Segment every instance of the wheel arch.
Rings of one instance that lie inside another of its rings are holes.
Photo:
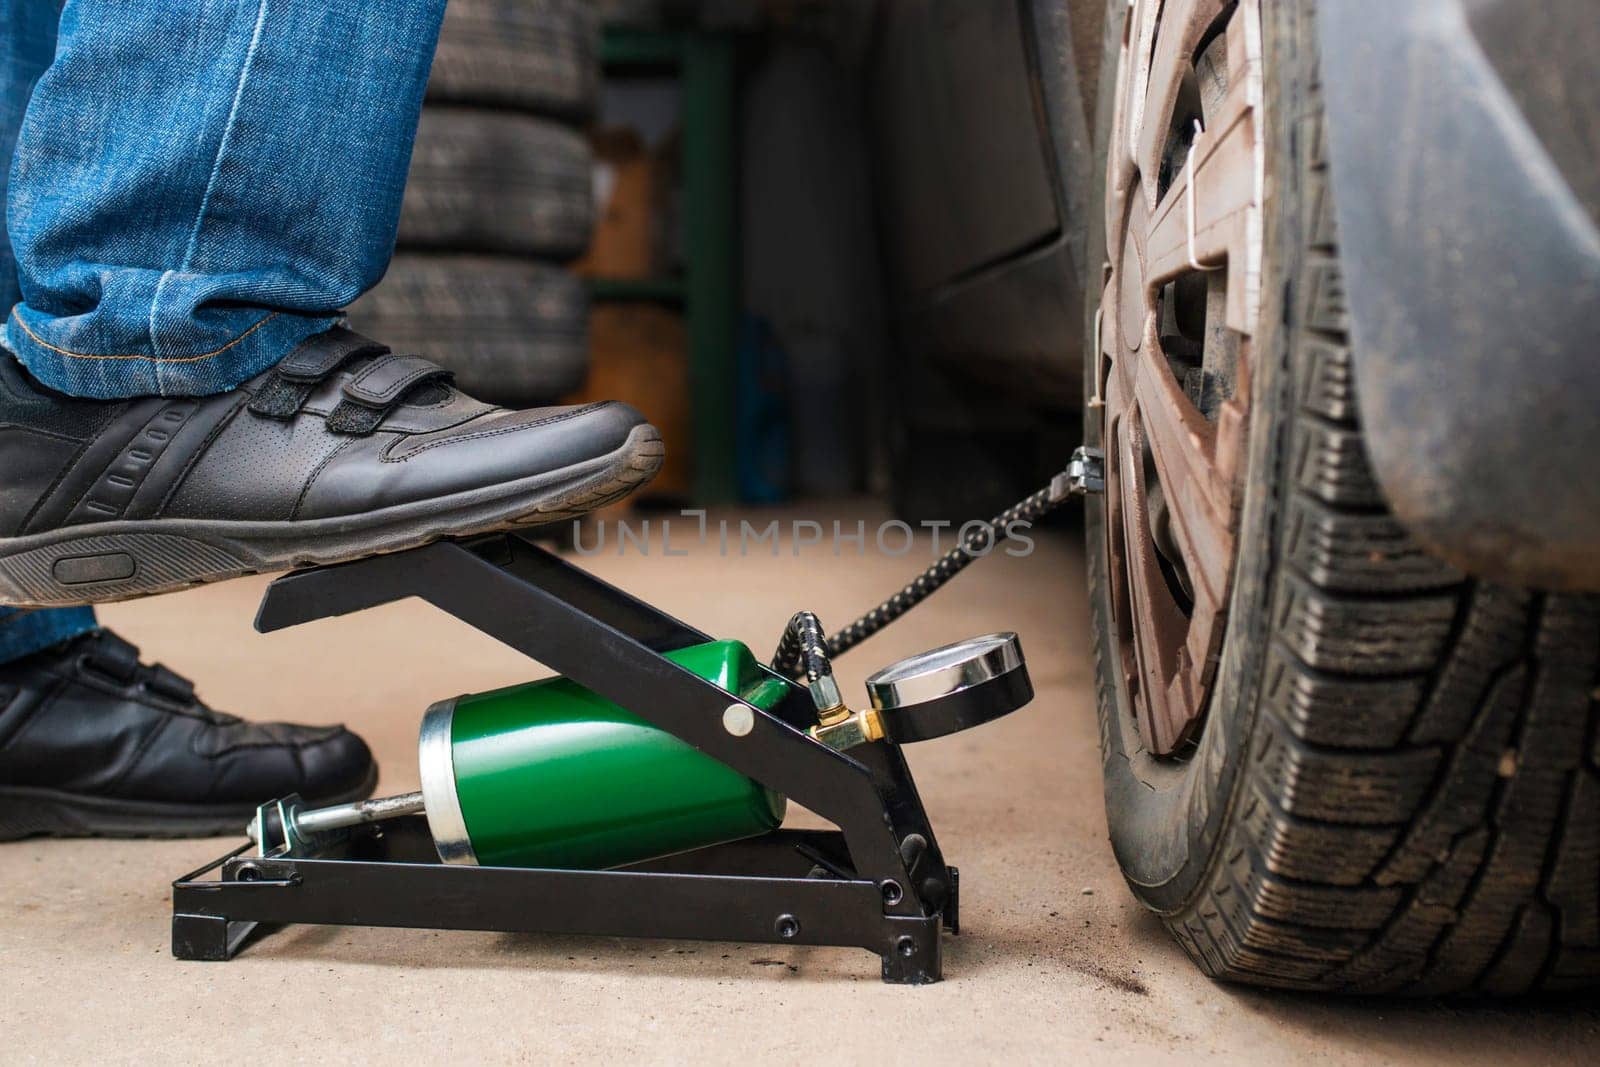
[[[1600,591],[1600,481],[1592,466],[1600,450],[1600,361],[1592,352],[1595,321],[1600,320],[1600,215],[1583,175],[1594,161],[1573,151],[1600,138],[1600,94],[1578,91],[1558,98],[1563,108],[1550,122],[1553,99],[1528,90],[1527,72],[1559,80],[1558,66],[1582,50],[1553,42],[1598,37],[1586,0],[1561,0],[1517,16],[1513,0],[1397,5],[1381,0],[1319,4],[1322,78],[1325,86],[1332,183],[1354,353],[1354,371],[1375,475],[1397,516],[1423,545],[1472,574],[1539,588]],[[1503,32],[1509,22],[1535,25],[1518,39]],[[1565,140],[1550,135],[1556,127],[1578,132]],[[1582,81],[1587,75],[1574,67],[1565,77]]]

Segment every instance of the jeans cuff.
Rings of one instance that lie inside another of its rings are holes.
[[[202,396],[229,391],[275,365],[302,341],[342,321],[339,316],[309,316],[292,313],[263,311],[240,321],[238,333],[210,350],[184,356],[159,357],[146,352],[149,344],[131,345],[111,355],[73,351],[71,339],[53,336],[66,331],[51,328],[57,321],[19,304],[13,309],[0,334],[0,340],[37,380],[54,390],[75,397],[109,400],[148,396]]]
[[[25,610],[0,608],[0,664],[9,663],[95,629],[98,625],[94,611],[86,607],[80,608]]]

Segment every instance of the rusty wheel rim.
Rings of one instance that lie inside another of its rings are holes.
[[[1178,756],[1189,750],[1203,724],[1219,657],[1236,559],[1235,533],[1243,494],[1242,467],[1250,397],[1251,338],[1259,308],[1262,241],[1261,38],[1257,0],[1135,0],[1126,23],[1107,164],[1106,200],[1107,266],[1096,331],[1096,392],[1089,406],[1101,419],[1107,471],[1107,551],[1121,672],[1144,745],[1154,756]]]

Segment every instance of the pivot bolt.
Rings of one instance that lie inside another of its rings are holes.
[[[800,924],[797,918],[791,914],[783,914],[778,917],[775,924],[775,932],[781,939],[790,940],[797,936],[800,930]]]
[[[741,703],[736,703],[728,705],[723,714],[722,719],[725,730],[731,735],[737,737],[746,737],[753,731],[755,723],[754,714],[749,706]]]
[[[915,939],[908,935],[903,935],[896,941],[896,950],[902,957],[909,958],[914,956],[917,951],[917,947]]]

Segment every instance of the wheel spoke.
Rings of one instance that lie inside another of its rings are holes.
[[[1116,140],[1111,155],[1131,171],[1137,168],[1139,137],[1143,124],[1150,77],[1153,43],[1163,0],[1135,0],[1127,20],[1124,47],[1124,62],[1120,65],[1118,106],[1121,110],[1119,123],[1112,128],[1125,134]]]
[[[1169,371],[1152,359],[1142,359],[1137,377],[1136,392],[1143,425],[1173,520],[1173,531],[1193,581],[1196,606],[1215,610],[1221,603],[1232,555],[1232,538],[1229,532],[1232,516],[1233,472],[1218,469],[1218,427],[1207,421],[1190,403]]]
[[[1135,118],[1137,139],[1133,149],[1135,162],[1141,174],[1146,177],[1145,186],[1150,208],[1155,206],[1156,187],[1153,179],[1159,170],[1168,135],[1168,121],[1175,108],[1183,79],[1202,37],[1226,6],[1226,0],[1167,0],[1162,7],[1159,29],[1155,36],[1153,53],[1150,58],[1142,108]]]
[[[1193,156],[1193,167],[1186,166],[1156,209],[1145,246],[1148,284],[1160,285],[1191,269],[1189,241],[1189,203],[1194,205],[1193,233],[1195,257],[1205,264],[1225,262],[1229,273],[1229,327],[1246,334],[1251,328],[1249,303],[1251,259],[1248,253],[1258,198],[1254,109],[1246,105],[1246,82],[1236,82],[1224,100],[1224,120],[1199,136]],[[1193,197],[1189,196],[1189,182],[1195,185]]]
[[[1148,493],[1141,457],[1146,443],[1136,415],[1124,420],[1120,443],[1119,465],[1122,476],[1122,516],[1127,574],[1134,627],[1134,652],[1138,669],[1139,712],[1143,726],[1157,751],[1169,751],[1193,715],[1193,706],[1186,701],[1181,688],[1175,693],[1172,683],[1182,673],[1180,657],[1187,622],[1169,594],[1151,534],[1147,507]]]
[[[1119,56],[1116,90],[1113,97],[1113,132],[1134,128],[1131,115],[1142,103],[1142,93],[1136,97],[1135,87],[1142,85],[1139,56],[1148,56],[1148,39],[1141,46],[1139,26],[1147,22],[1153,27],[1155,11],[1159,6],[1159,0],[1137,0],[1125,25],[1125,33]],[[1114,137],[1108,146],[1105,203],[1105,232],[1109,238],[1122,232],[1127,197],[1134,188],[1137,175],[1132,142],[1124,137]],[[1108,254],[1115,263],[1119,250],[1108,245]]]

